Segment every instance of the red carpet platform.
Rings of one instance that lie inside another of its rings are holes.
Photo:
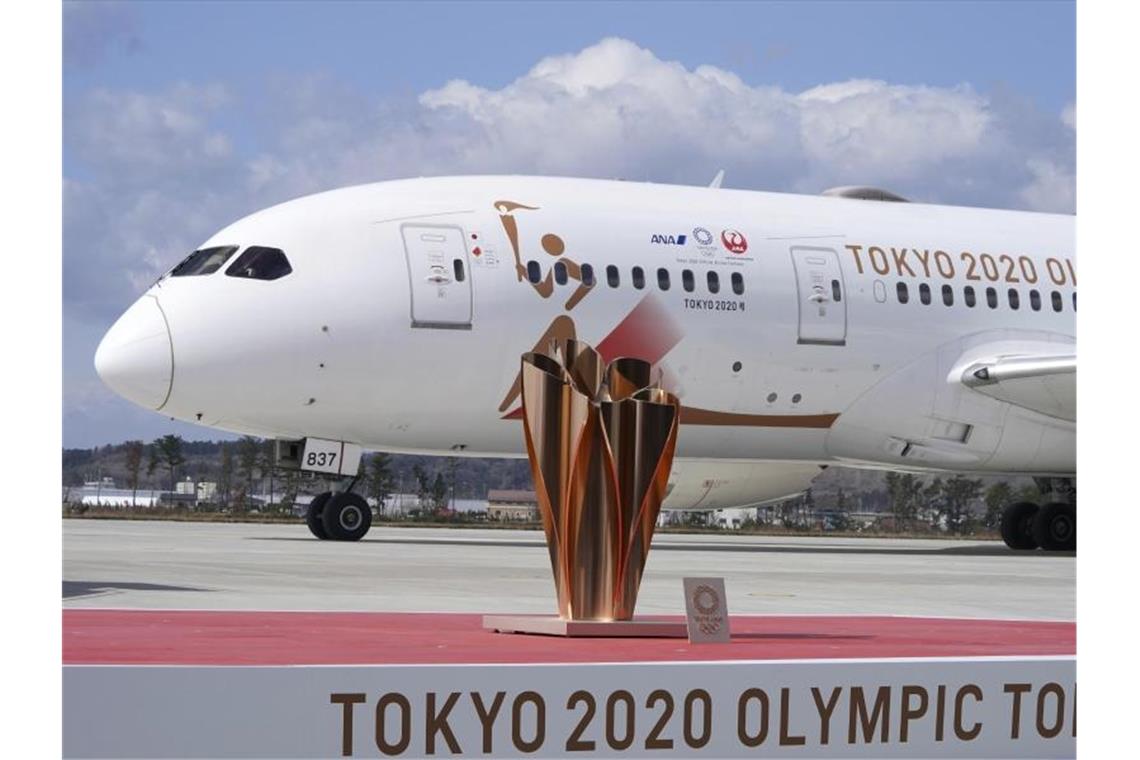
[[[63,659],[65,664],[242,665],[533,664],[558,663],[671,662],[721,660],[862,659],[934,657],[997,657],[1075,654],[1075,623],[900,617],[794,616],[732,616],[732,642],[727,645],[691,645],[679,639],[561,639],[551,637],[497,634],[483,630],[479,614],[305,612],[74,610],[63,612]]]

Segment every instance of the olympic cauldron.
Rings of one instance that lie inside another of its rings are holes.
[[[561,619],[581,621],[631,621],[650,543],[666,489],[675,449],[679,416],[679,400],[651,382],[651,364],[637,358],[618,358],[606,365],[597,351],[582,341],[552,340],[547,353],[533,352],[521,356],[522,406],[525,439],[550,556]]]

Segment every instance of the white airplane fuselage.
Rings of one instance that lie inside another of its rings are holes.
[[[686,506],[722,506],[737,495],[702,501],[719,480],[762,474],[770,485],[743,486],[744,504],[799,489],[821,464],[1067,476],[1075,474],[1075,412],[1011,402],[963,384],[963,373],[977,362],[1009,357],[1075,354],[1075,242],[1072,216],[610,181],[500,176],[403,180],[348,188],[290,201],[241,220],[212,236],[202,247],[235,246],[233,257],[211,275],[163,277],[108,333],[95,362],[106,382],[123,395],[166,416],[240,433],[285,439],[313,437],[358,443],[366,449],[441,454],[520,456],[526,452],[512,388],[522,355],[550,336],[575,337],[597,347],[605,359],[634,354],[651,361],[662,384],[682,399],[677,471],[698,485],[674,495]],[[271,281],[231,276],[224,270],[249,245],[284,251],[292,272]]]

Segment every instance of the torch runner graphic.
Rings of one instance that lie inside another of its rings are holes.
[[[516,210],[538,210],[538,208],[506,200],[501,200],[494,203],[514,254],[518,282],[528,282],[542,298],[550,298],[554,291],[553,266],[535,283],[521,257],[517,222],[513,214]],[[563,305],[568,313],[583,300],[593,287],[593,281],[588,284],[583,280],[581,265],[564,255],[566,245],[560,236],[547,232],[540,240],[540,245],[545,252],[564,266],[567,277],[577,281],[579,285]],[[576,327],[570,316],[563,314],[553,320],[531,350],[537,352],[547,351],[551,340],[576,339]],[[499,412],[504,412],[516,401],[521,391],[521,374],[516,376],[515,380],[499,407]]]

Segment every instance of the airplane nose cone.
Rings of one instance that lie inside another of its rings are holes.
[[[96,352],[94,360],[96,370],[103,382],[121,396],[141,406],[157,410],[164,406],[170,394],[173,371],[172,345],[166,320],[154,296],[144,296],[134,303],[114,324],[103,338]]]

